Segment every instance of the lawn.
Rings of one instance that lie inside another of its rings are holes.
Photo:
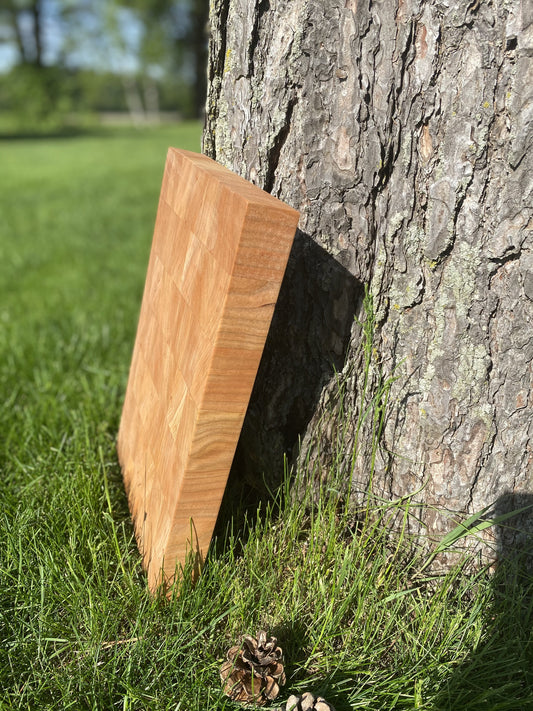
[[[307,690],[324,695],[340,711],[409,709],[479,711],[533,709],[533,586],[531,577],[514,567],[470,576],[460,567],[439,580],[420,572],[425,561],[402,536],[387,536],[387,521],[394,515],[411,515],[405,502],[353,514],[339,496],[333,471],[318,503],[292,501],[288,481],[236,536],[237,524],[229,518],[196,586],[186,576],[180,593],[169,601],[149,596],[134,539],[114,447],[142,292],[166,150],[171,145],[199,151],[201,129],[197,123],[153,129],[119,130],[59,138],[0,140],[0,391],[3,403],[0,412],[0,709],[179,710],[238,709],[222,692],[219,671],[227,650],[243,635],[264,628],[276,635],[284,649],[287,681],[277,701]]]

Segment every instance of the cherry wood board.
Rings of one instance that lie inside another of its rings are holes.
[[[151,591],[156,591],[162,583],[171,586],[190,552],[201,562],[208,549],[299,218],[298,212],[205,156],[170,147],[167,156],[145,286],[118,437],[118,452],[136,535]]]

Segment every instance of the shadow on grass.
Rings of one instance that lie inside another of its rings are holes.
[[[28,129],[21,128],[4,130],[0,130],[0,141],[10,141],[41,140],[60,139],[77,138],[83,136],[95,136],[105,135],[105,132],[98,126],[85,127],[81,126],[62,126],[64,127],[52,128],[48,130]]]
[[[510,520],[511,526],[498,526],[498,565],[492,581],[493,593],[491,607],[485,611],[484,640],[465,662],[461,664],[443,686],[432,707],[433,711],[526,711],[533,709],[533,516],[532,509]],[[533,504],[533,494],[505,494],[497,500],[492,518]]]
[[[363,286],[352,274],[307,234],[297,230],[238,444],[215,531],[219,536],[230,518],[241,527],[246,514],[254,514],[260,502],[268,501],[284,479],[284,455],[291,459],[298,445],[299,437],[305,430],[316,408],[323,387],[344,364],[355,316],[362,302]]]
[[[347,701],[354,684],[354,677],[353,673],[346,674],[340,671],[334,672],[328,676],[317,680],[306,668],[306,651],[310,646],[309,634],[305,625],[300,620],[289,620],[271,629],[269,633],[276,637],[279,645],[283,649],[285,661],[286,683],[279,698],[285,698],[293,694],[298,695],[310,690],[315,696],[321,696],[331,703],[337,711],[353,711]],[[345,688],[345,693],[341,692]]]
[[[65,126],[48,129],[27,129],[21,128],[0,130],[0,142],[35,141],[62,140],[82,138],[113,138],[119,135],[123,137],[138,137],[140,133],[167,126],[172,127],[173,124],[136,125],[132,124],[119,124],[112,126],[95,123],[84,126]]]

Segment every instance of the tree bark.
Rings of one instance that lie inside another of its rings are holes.
[[[341,370],[352,415],[343,446],[348,471],[358,418],[381,382],[393,377],[377,459],[372,459],[371,423],[367,418],[359,434],[358,454],[352,474],[355,497],[364,498],[371,484],[375,494],[391,499],[412,495],[421,503],[420,520],[429,536],[440,537],[455,525],[444,510],[469,514],[493,504],[499,514],[533,491],[533,327],[533,259],[531,181],[533,11],[527,1],[396,0],[213,0],[212,6],[205,152],[301,211],[300,229],[241,439],[240,456],[257,473],[267,470],[303,436],[301,456],[316,457],[327,464],[339,426],[323,424],[324,412],[337,387],[334,367]],[[361,330],[354,318],[362,319],[362,287],[366,283],[373,297],[375,324],[367,392],[363,394]],[[321,428],[320,453],[310,434]],[[524,515],[520,528],[532,530],[531,515]]]

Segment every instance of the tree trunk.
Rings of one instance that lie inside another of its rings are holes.
[[[146,116],[141,94],[138,86],[137,81],[134,77],[123,75],[121,80],[124,90],[125,99],[132,122],[136,125],[144,124],[146,120]]]
[[[532,363],[533,359],[533,242],[531,236],[531,138],[533,11],[527,1],[397,0],[214,0],[212,6],[205,152],[301,211],[300,228],[242,435],[238,459],[256,474],[267,471],[303,436],[303,456],[316,456],[326,463],[338,431],[331,421],[324,427],[323,414],[337,387],[334,369],[341,372],[352,414],[343,447],[348,467],[361,414],[382,383],[393,376],[377,458],[372,443],[372,421],[367,417],[358,433],[358,455],[353,468],[353,492],[362,499],[369,490],[390,500],[411,495],[422,504],[419,517],[428,535],[439,537],[455,525],[443,510],[470,514],[492,504],[500,514],[533,491]],[[361,345],[362,285],[367,284],[374,299],[374,330],[366,389]],[[309,434],[321,428],[320,453]],[[520,524],[532,530],[530,514]]]
[[[189,45],[192,51],[194,79],[192,90],[194,111],[197,117],[203,117],[204,113],[206,97],[206,75],[207,53],[207,38],[208,16],[209,12],[206,0],[194,0],[191,6],[191,31],[188,40]]]
[[[32,59],[28,53],[19,22],[19,12],[13,0],[9,0],[6,4],[6,13],[9,20],[9,24],[13,32],[20,58],[21,63],[26,64],[31,64]]]
[[[35,49],[35,67],[43,67],[43,57],[42,34],[43,30],[42,23],[42,4],[41,0],[35,0],[32,4],[31,10],[33,18],[34,37]]]
[[[22,64],[29,65],[39,68],[43,67],[43,31],[42,8],[42,0],[35,0],[21,5],[13,0],[6,0],[5,8],[16,43]]]
[[[143,88],[144,107],[146,107],[145,116],[148,121],[153,124],[156,124],[160,122],[160,110],[159,91],[157,82],[148,76],[144,76],[142,84]]]

